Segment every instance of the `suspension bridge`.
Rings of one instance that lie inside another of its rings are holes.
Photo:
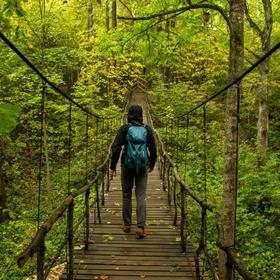
[[[52,83],[1,33],[1,39],[27,63],[42,80],[44,84],[65,98],[69,104],[68,115],[69,152],[68,171],[68,193],[61,205],[52,213],[47,221],[40,221],[40,210],[38,216],[38,230],[30,243],[20,255],[18,259],[18,266],[23,267],[36,253],[38,280],[47,279],[54,265],[62,262],[66,265],[60,279],[152,279],[209,279],[211,273],[212,278],[218,279],[216,264],[209,256],[207,248],[207,237],[206,233],[207,213],[213,212],[213,206],[207,203],[207,198],[197,196],[187,182],[185,177],[180,175],[181,170],[167,148],[168,144],[168,138],[173,135],[174,129],[180,136],[180,128],[184,125],[177,120],[172,121],[166,128],[164,140],[159,132],[155,130],[159,154],[157,167],[148,179],[147,196],[147,238],[136,240],[134,232],[124,234],[122,227],[120,169],[117,170],[118,175],[113,181],[110,177],[109,163],[110,159],[110,142],[116,131],[111,131],[110,127],[116,127],[126,120],[125,116],[127,107],[131,104],[141,104],[144,112],[144,121],[153,127],[153,121],[151,115],[147,90],[144,85],[140,82],[132,88],[127,98],[127,103],[122,116],[118,115],[108,119],[96,115],[75,101]],[[73,105],[84,114],[85,146],[85,177],[74,192],[71,187],[71,153],[73,148],[71,139],[73,128]],[[239,88],[243,78],[280,47],[279,43],[268,53],[236,80],[185,114],[188,118],[183,120],[188,129],[189,123],[189,116],[198,109],[202,109],[203,127],[202,126],[203,141],[206,141],[206,123],[207,113],[205,105],[233,86]],[[255,275],[248,271],[242,262],[239,254],[233,246],[226,246],[217,242],[217,248],[224,251],[227,255],[229,267],[233,267],[235,272],[245,279],[257,279]],[[197,241],[197,246],[190,241],[190,233],[186,231],[186,226],[192,218],[188,216],[187,198],[191,199],[201,210],[201,221]],[[66,226],[65,237],[58,246],[55,254],[47,257],[47,249],[46,240],[54,225],[63,219]],[[102,147],[96,147],[94,156],[98,156],[98,149],[103,152],[101,163],[92,170],[89,158],[90,148],[96,144],[90,142],[90,132],[93,126],[89,123],[94,123],[95,142],[100,136]],[[82,215],[77,219],[75,204],[82,199],[85,206]],[[41,119],[42,125],[45,117],[45,97],[43,92],[42,96]],[[135,200],[133,200],[133,218],[135,223]],[[206,165],[204,165],[205,179],[204,183],[206,188]],[[202,159],[206,160],[206,152],[204,148]],[[62,261],[62,254],[67,255]],[[118,122],[113,124],[118,116]],[[175,151],[180,147],[173,147]],[[91,117],[94,121],[90,122]]]

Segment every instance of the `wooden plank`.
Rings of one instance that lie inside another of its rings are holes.
[[[110,191],[105,197],[105,206],[101,206],[101,210],[102,224],[95,224],[93,213],[91,214],[90,221],[90,242],[88,251],[83,250],[83,234],[81,234],[80,240],[77,242],[76,247],[74,255],[74,267],[76,275],[74,279],[86,280],[87,279],[101,279],[100,275],[107,275],[109,280],[125,280],[146,279],[155,280],[160,279],[167,280],[196,279],[195,274],[194,248],[191,243],[187,243],[187,252],[183,254],[180,245],[180,237],[179,230],[173,226],[173,217],[167,204],[167,192],[162,191],[158,170],[155,170],[152,176],[148,179],[147,198],[147,228],[148,236],[138,241],[135,237],[136,224],[132,225],[132,231],[129,233],[124,233],[122,229],[122,194],[119,176],[112,182]],[[133,208],[132,215],[132,220],[136,223],[136,203],[134,191],[133,194],[132,204]],[[66,279],[65,273],[61,279]]]
[[[182,260],[183,258],[180,259],[175,261],[174,258],[170,259],[167,262],[165,257],[160,260],[143,260],[143,258],[139,260],[134,260],[124,259],[120,260],[119,258],[117,259],[112,258],[110,259],[103,259],[98,258],[94,259],[88,258],[83,258],[81,259],[75,259],[74,262],[76,264],[85,264],[93,265],[91,264],[98,265],[118,265],[116,264],[125,265],[130,265],[143,266],[141,265],[148,266],[163,266],[172,267],[177,265],[180,266],[185,266],[186,264],[191,267],[195,267],[195,262],[186,262],[186,259]]]
[[[158,252],[154,251],[148,252],[136,252],[130,251],[129,254],[129,256],[133,256],[131,257],[137,256],[141,256],[144,258],[146,258],[148,256],[153,256],[157,257],[158,256],[175,257],[180,256],[181,252]],[[126,255],[128,257],[128,253],[127,251],[113,250],[97,250],[95,251],[89,251],[88,250],[87,255],[97,255],[120,256]],[[85,254],[83,252],[79,250],[75,250],[74,253],[76,255],[81,255]],[[184,256],[193,257],[194,255],[192,252],[188,252],[184,254]]]
[[[153,276],[149,276],[142,274],[144,275],[140,275],[128,276],[124,275],[120,276],[114,275],[114,278],[111,277],[107,279],[109,280],[113,279],[114,280],[193,280],[195,279],[194,276],[172,276],[171,279],[169,275]],[[98,277],[102,275],[76,275],[75,278],[77,280],[100,280],[103,279]],[[63,274],[61,279],[67,279],[67,276]],[[203,279],[206,280],[206,279],[207,278]]]
[[[128,260],[141,262],[146,261],[153,261],[162,263],[167,262],[182,262],[186,263],[187,262],[191,263],[194,262],[194,258],[189,258],[185,255],[179,256],[181,255],[173,256],[165,256],[167,255],[159,256],[150,256],[152,255],[146,256],[144,260],[142,256],[143,255],[137,255],[132,258],[127,258],[127,256],[125,255],[110,255],[112,254],[104,255],[100,256],[102,255],[84,253],[84,254],[79,255],[78,253],[76,256],[76,260],[80,260],[81,259],[85,260],[88,259],[93,261],[97,260],[101,260],[108,261],[113,260],[124,261]]]
[[[117,265],[114,270],[107,270],[106,267],[102,270],[103,269],[94,270],[80,269],[77,271],[74,270],[74,274],[79,275],[92,275],[90,276],[96,275],[105,274],[109,276],[119,276],[123,275],[130,276],[138,276],[142,275],[151,276],[162,276],[163,274],[168,275],[169,275],[171,280],[173,276],[193,276],[193,272],[191,271],[184,271],[180,272],[174,271],[176,272],[158,271],[146,271],[136,270],[138,271],[130,270],[132,271],[126,270],[122,271],[120,268],[119,270]]]
[[[161,272],[161,275],[165,273],[173,273],[177,272],[180,273],[187,272],[191,272],[193,271],[193,267],[186,266],[172,265],[169,264],[165,266],[153,265],[144,265],[146,264],[138,265],[134,265],[112,264],[94,264],[81,262],[77,264],[76,264],[75,268],[78,269],[81,274],[94,273],[99,270],[104,271],[116,271],[114,270],[125,272],[124,274],[128,275],[130,274],[134,275],[143,272],[153,274],[151,273],[156,273]]]

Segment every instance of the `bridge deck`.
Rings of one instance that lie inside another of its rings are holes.
[[[83,249],[76,250],[74,255],[75,259],[75,279],[110,279],[115,280],[138,279],[195,279],[194,250],[190,243],[187,246],[187,252],[183,254],[180,247],[180,239],[178,230],[172,226],[172,218],[167,203],[167,193],[162,191],[159,176],[157,168],[149,175],[147,193],[147,226],[148,236],[138,241],[135,236],[136,225],[134,224],[132,228],[132,232],[127,234],[122,231],[122,208],[120,178],[120,171],[118,171],[118,175],[111,184],[111,190],[106,196],[105,205],[102,209],[102,224],[94,224],[93,213],[91,217],[91,243],[87,252]],[[135,197],[133,197],[133,222],[136,223],[135,210]],[[64,273],[61,279],[67,279]]]

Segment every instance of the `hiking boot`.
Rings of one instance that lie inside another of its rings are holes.
[[[126,224],[123,225],[123,230],[125,233],[129,233],[131,230],[130,225]]]
[[[136,237],[137,239],[141,239],[145,237],[146,237],[146,233],[144,227],[138,227],[136,231]]]

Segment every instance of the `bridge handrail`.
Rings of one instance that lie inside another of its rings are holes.
[[[106,120],[104,119],[108,120],[116,118],[118,116],[118,112],[116,115],[110,117],[106,117],[98,115],[94,113],[90,110],[87,108],[83,106],[74,100],[67,94],[64,92],[57,86],[46,77],[43,73],[39,71],[35,65],[14,45],[0,30],[0,39],[2,39],[5,44],[11,49],[29,66],[41,79],[43,81],[47,84],[56,92],[61,95],[89,116],[99,119]]]
[[[167,159],[168,163],[169,161],[170,166],[172,166],[175,177],[177,181],[192,198],[203,208],[208,210],[212,212],[213,207],[200,198],[191,190],[190,186],[188,186],[186,182],[184,182],[180,176],[176,165],[169,155],[165,148],[163,141],[161,139],[160,135],[158,131],[154,129],[155,134],[159,144],[160,144],[160,150],[163,158]]]
[[[263,62],[279,49],[280,49],[280,42],[279,42],[274,46],[266,53],[259,59],[250,67],[245,71],[237,78],[229,83],[224,87],[220,90],[212,95],[208,98],[197,105],[188,111],[180,115],[175,117],[175,119],[179,119],[187,115],[189,115],[195,111],[199,108],[203,106],[223,93],[227,90],[234,85],[238,85],[245,77],[255,69]]]
[[[103,173],[102,170],[105,168],[109,161],[111,152],[112,142],[109,147],[107,155],[105,159],[102,164],[97,167],[96,175],[94,179],[90,181],[90,179],[83,187],[67,196],[64,203],[54,211],[50,218],[39,228],[35,235],[33,239],[24,251],[20,255],[18,258],[18,263],[19,267],[23,267],[30,257],[37,251],[41,244],[43,240],[45,235],[50,231],[52,227],[59,219],[64,213],[67,209],[67,207],[74,203],[74,199],[78,196],[86,192],[92,188],[92,187],[98,180]],[[93,203],[97,203],[98,198],[96,197]],[[109,172],[109,170],[106,171]]]
[[[69,278],[67,279],[73,279],[73,269],[74,265],[73,260],[73,250],[74,246],[73,239],[73,234],[78,227],[74,230],[73,225],[73,218],[74,212],[73,210],[75,198],[85,193],[85,199],[86,209],[80,220],[78,222],[78,226],[85,218],[85,248],[87,251],[89,244],[89,201],[90,191],[93,185],[95,185],[95,198],[92,204],[96,204],[97,208],[98,221],[101,222],[99,190],[101,186],[102,192],[101,202],[104,206],[105,182],[105,176],[107,179],[107,191],[109,191],[110,185],[110,167],[109,163],[113,141],[109,145],[107,152],[106,157],[102,163],[96,168],[95,176],[91,181],[88,177],[87,180],[81,188],[69,194],[63,203],[54,211],[50,217],[37,231],[34,237],[24,251],[19,255],[17,263],[19,267],[23,267],[28,260],[36,253],[38,254],[37,259],[37,280],[43,280],[47,276],[51,268],[50,264],[45,270],[44,263],[45,237],[53,226],[66,211],[68,208],[67,221],[68,235],[62,242],[55,256],[52,260],[52,265],[59,257],[61,251],[68,242],[69,250],[69,270],[67,274]],[[126,95],[126,103],[121,119],[125,122],[126,113],[131,97],[131,89]],[[99,179],[103,182],[98,186]]]
[[[207,203],[202,199],[197,196],[191,189],[191,188],[180,176],[176,165],[169,155],[166,150],[163,142],[158,131],[154,130],[159,146],[160,155],[166,160],[173,169],[174,177],[175,179],[183,189],[183,193],[181,190],[181,195],[185,197],[185,191],[191,196],[193,200],[199,204],[202,209],[202,217],[201,232],[200,243],[196,253],[199,254],[201,250],[205,248],[204,240],[205,228],[203,224],[206,218],[206,210],[213,212],[213,206]],[[216,246],[225,251],[229,259],[233,264],[238,272],[244,279],[249,280],[257,280],[256,276],[249,272],[242,262],[235,248],[225,246],[217,242]],[[183,250],[185,250],[186,244],[186,238],[183,233],[184,232],[185,220],[184,222],[185,216],[183,212],[184,211],[183,202],[181,205],[181,225],[180,223],[181,229],[181,246]],[[163,169],[166,169],[166,164],[165,162]],[[215,222],[216,226],[219,227],[218,222]],[[165,173],[165,170],[161,171]],[[219,219],[217,215],[217,221]]]
[[[225,251],[229,259],[233,264],[235,268],[242,277],[246,280],[255,280],[257,279],[255,275],[249,271],[247,269],[244,265],[240,259],[238,251],[233,247],[231,245],[230,247],[222,246],[221,244],[217,244],[217,246],[221,249]]]

